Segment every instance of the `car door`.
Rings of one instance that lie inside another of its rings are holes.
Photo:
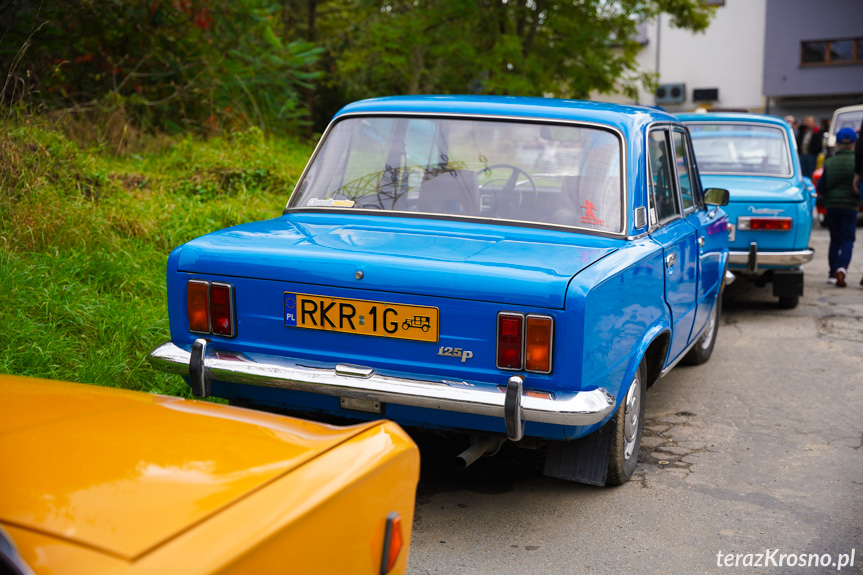
[[[721,220],[722,212],[714,207],[708,210],[704,203],[702,189],[688,132],[683,127],[677,127],[672,132],[672,138],[677,176],[683,210],[687,221],[696,231],[698,261],[696,297],[697,307],[691,339],[698,335],[707,323],[714,301],[714,296],[720,285],[724,273],[722,257],[722,245],[728,227]]]
[[[648,136],[651,193],[650,200],[652,204],[650,208],[651,238],[662,246],[663,251],[665,282],[665,298],[670,310],[673,327],[668,358],[669,362],[677,358],[687,347],[691,340],[692,330],[697,309],[696,304],[699,270],[697,229],[684,217],[679,192],[679,185],[672,146],[671,130],[664,127],[651,129]]]

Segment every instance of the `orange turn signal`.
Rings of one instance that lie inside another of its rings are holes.
[[[550,373],[551,367],[553,328],[553,321],[551,317],[543,316],[528,315],[526,319],[525,358],[525,370],[543,373]]]
[[[404,543],[400,515],[396,512],[391,512],[387,517],[386,522],[386,526],[380,572],[381,575],[387,575],[394,567]]]
[[[210,333],[209,302],[209,285],[207,281],[191,280],[187,284],[187,307],[190,331],[200,333]]]

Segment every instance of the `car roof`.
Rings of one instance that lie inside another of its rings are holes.
[[[834,110],[834,116],[842,113],[859,111],[863,110],[863,104],[854,104],[856,105],[851,105],[838,108]]]
[[[683,113],[676,115],[683,123],[702,122],[716,122],[772,124],[780,127],[784,127],[788,126],[784,119],[772,115],[728,112],[718,112],[694,113]]]
[[[719,138],[735,137],[767,139],[785,139],[785,136],[771,128],[758,130],[757,127],[755,131],[741,130],[724,130],[720,131],[714,130],[696,130],[691,133],[692,140],[700,139]]]
[[[677,118],[659,109],[591,101],[507,96],[477,96],[436,95],[432,96],[396,96],[363,100],[347,105],[339,111],[334,120],[348,114],[380,114],[384,113],[476,115],[483,116],[564,120],[600,123],[615,127],[626,133],[655,122],[678,122]]]

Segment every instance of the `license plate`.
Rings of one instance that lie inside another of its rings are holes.
[[[294,327],[429,342],[438,342],[439,308],[322,296],[284,292],[284,318],[286,327]]]

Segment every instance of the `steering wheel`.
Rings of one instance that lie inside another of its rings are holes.
[[[518,208],[535,204],[538,197],[536,185],[530,174],[523,169],[517,166],[509,164],[494,164],[481,169],[476,172],[479,175],[486,172],[490,172],[498,168],[509,169],[512,173],[499,190],[507,195],[511,192],[518,191],[518,201],[512,206]],[[521,173],[530,185],[530,190],[524,190],[518,186],[518,178]],[[484,186],[497,182],[504,178],[494,178],[485,183]]]

